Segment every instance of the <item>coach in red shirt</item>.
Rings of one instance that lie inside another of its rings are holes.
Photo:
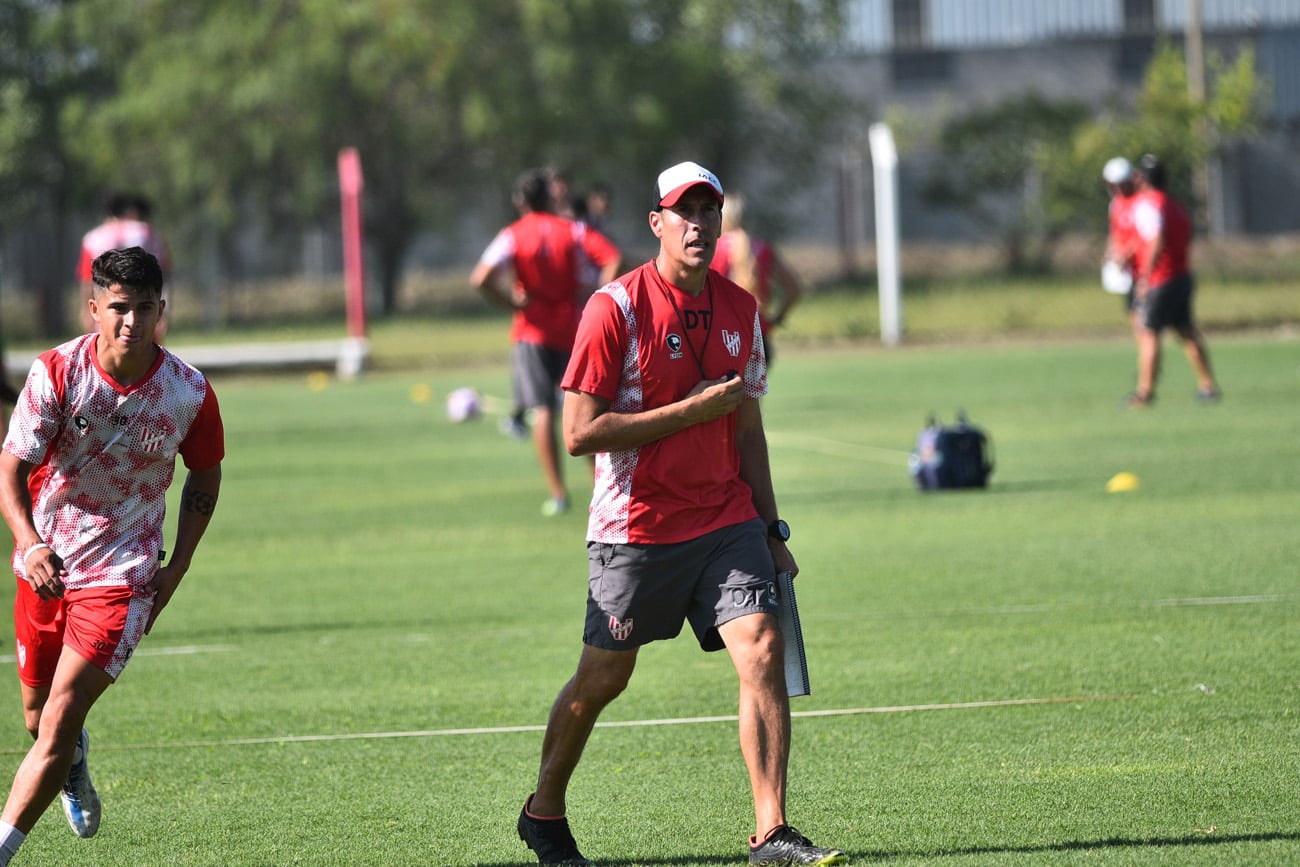
[[[740,680],[740,741],[754,796],[756,832],[750,839],[750,862],[765,864],[840,864],[848,859],[840,850],[817,847],[787,824],[785,799],[790,723],[774,577],[778,571],[798,572],[773,491],[759,400],[768,388],[757,303],[747,291],[709,268],[721,228],[724,189],[712,172],[688,161],[659,174],[648,224],[661,246],[656,258],[599,289],[585,307],[571,360],[564,376],[563,435],[570,454],[596,456],[595,482],[588,528],[589,590],[583,650],[575,674],[559,694],[547,726],[536,790],[526,801],[517,823],[520,836],[544,864],[591,864],[578,851],[565,817],[567,785],[599,714],[629,683],[641,645],[677,636],[687,621],[704,651],[728,650]]]

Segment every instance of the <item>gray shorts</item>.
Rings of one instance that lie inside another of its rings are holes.
[[[702,649],[713,652],[725,648],[717,627],[733,619],[750,614],[777,614],[775,571],[762,520],[754,520],[724,528],[686,542],[660,545],[588,543],[589,587],[584,643],[598,648],[614,650],[630,649],[678,635],[688,619]]]
[[[512,357],[512,373],[513,395],[518,409],[545,408],[556,410],[560,404],[560,383],[572,353],[531,343],[519,342],[514,345]]]

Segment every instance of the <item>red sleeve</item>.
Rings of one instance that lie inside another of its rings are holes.
[[[627,331],[623,314],[611,296],[604,291],[594,294],[584,308],[570,362],[561,383],[562,389],[592,394],[610,400],[615,398],[622,373]]]
[[[186,467],[191,470],[202,470],[209,469],[222,461],[224,457],[224,430],[217,399],[210,383],[205,383],[206,391],[200,410],[180,446],[179,451]]]
[[[83,245],[80,254],[76,272],[77,279],[83,283],[87,283],[91,282],[93,275],[92,266],[94,257],[90,254],[88,249]]]
[[[617,246],[603,234],[587,227],[583,237],[582,246],[588,257],[598,266],[603,266],[620,258],[622,253]]]

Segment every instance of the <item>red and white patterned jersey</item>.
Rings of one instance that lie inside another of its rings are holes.
[[[100,367],[95,349],[99,334],[87,334],[45,352],[35,359],[12,416],[4,450],[35,466],[29,478],[36,530],[63,560],[69,574],[64,584],[71,589],[99,586],[143,587],[155,575],[162,546],[166,493],[172,481],[178,453],[191,471],[212,468],[224,458],[224,433],[216,396],[203,375],[163,348],[149,374],[127,387],[117,383]],[[22,551],[14,551],[14,572],[23,575]]]
[[[95,258],[109,250],[139,246],[156,257],[165,274],[170,267],[166,245],[148,222],[131,219],[111,219],[84,234],[77,270],[77,279],[86,284],[92,280],[92,265]]]
[[[583,224],[554,214],[531,212],[500,231],[481,256],[480,262],[493,268],[509,263],[513,266],[517,282],[529,295],[531,302],[513,315],[510,339],[515,342],[527,342],[567,352],[572,348],[584,296],[590,289],[587,274],[593,264],[598,268],[618,259],[621,252],[607,237]]]
[[[610,399],[612,411],[634,413],[682,400],[702,379],[717,379],[733,370],[743,375],[745,397],[759,399],[767,392],[767,371],[755,298],[742,288],[711,270],[704,290],[695,297],[664,281],[653,260],[599,289],[585,307],[572,357],[561,387]],[[595,542],[663,544],[685,541],[757,517],[750,488],[740,475],[740,460],[735,438],[736,413],[698,424],[636,449],[597,453],[587,539]]]

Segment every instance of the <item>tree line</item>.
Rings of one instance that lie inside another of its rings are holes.
[[[342,147],[356,147],[364,158],[366,253],[385,315],[395,311],[405,261],[417,237],[456,224],[481,189],[501,187],[523,167],[553,162],[579,168],[588,178],[649,177],[674,157],[700,159],[725,176],[758,157],[794,184],[846,127],[872,114],[820,76],[818,62],[841,46],[846,0],[273,0],[0,0],[0,234],[40,228],[23,270],[42,302],[42,327],[50,337],[63,332],[72,249],[108,189],[146,190],[165,221],[176,262],[209,262],[211,272],[238,278],[241,234],[251,226],[270,244],[294,248],[305,229],[337,223],[336,157]],[[1160,149],[1173,168],[1191,164],[1216,143],[1188,132],[1207,116],[1219,137],[1249,129],[1258,88],[1250,58],[1219,70],[1221,84],[1207,105],[1191,105],[1168,60],[1154,63],[1137,108],[1106,113],[1029,98],[951,118],[937,136],[949,173],[931,184],[935,201],[979,215],[993,199],[1020,196],[1028,208],[991,221],[1007,244],[1030,245],[1033,233],[1057,233],[1096,214],[1096,172],[1107,153]]]
[[[405,256],[417,235],[454,221],[473,191],[539,162],[559,162],[608,175],[621,171],[649,176],[668,155],[685,152],[725,170],[758,144],[774,153],[816,140],[834,115],[830,88],[801,86],[809,58],[825,52],[842,29],[840,0],[238,0],[177,3],[161,0],[0,0],[0,232],[36,222],[63,248],[78,231],[77,216],[94,211],[108,189],[147,189],[167,223],[177,261],[216,256],[221,273],[237,273],[239,229],[256,224],[272,242],[337,217],[336,156],[343,146],[357,147],[364,159],[366,246],[387,313],[394,309]],[[67,277],[57,262],[36,277],[55,308]],[[45,327],[57,334],[64,310],[50,309]]]

